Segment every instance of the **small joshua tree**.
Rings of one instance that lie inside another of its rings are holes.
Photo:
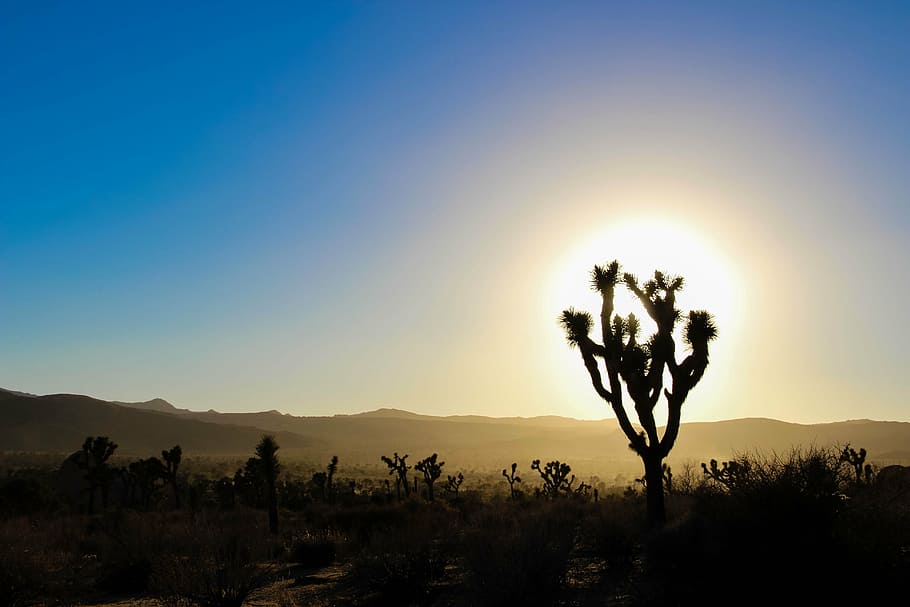
[[[334,495],[335,491],[334,486],[334,476],[337,470],[339,460],[337,456],[332,456],[330,463],[327,468],[326,484],[327,496],[329,501],[334,501]]]
[[[514,462],[511,465],[511,472],[509,472],[505,469],[502,470],[502,476],[506,479],[509,484],[510,490],[510,499],[515,500],[516,498],[516,490],[515,485],[521,483],[522,479],[516,474],[517,464],[518,463]]]
[[[102,498],[102,507],[107,508],[109,490],[113,478],[114,472],[107,462],[119,446],[105,436],[92,437],[88,436],[82,446],[83,457],[82,466],[85,470],[85,478],[88,483],[89,498],[88,503],[88,511],[91,515],[94,510],[94,499],[96,490],[100,489]]]
[[[446,483],[443,487],[444,491],[449,494],[452,494],[455,500],[458,499],[460,487],[464,480],[464,476],[462,472],[459,472],[456,476],[448,475]]]
[[[266,495],[268,511],[269,529],[272,534],[278,534],[277,480],[280,466],[277,454],[279,447],[273,435],[263,435],[255,450],[259,470],[266,485]]]
[[[860,484],[863,479],[864,465],[867,453],[865,449],[861,448],[858,452],[846,444],[840,456],[840,461],[845,462],[853,468],[856,484]]]
[[[749,462],[745,460],[741,462],[733,460],[721,462],[720,468],[716,459],[712,459],[709,466],[702,462],[701,466],[705,477],[723,486],[729,491],[741,486],[748,480],[748,476],[751,471],[751,466]]]
[[[395,475],[396,491],[397,498],[400,502],[402,488],[404,489],[406,498],[410,493],[410,487],[407,477],[407,471],[411,468],[405,463],[408,455],[400,456],[395,452],[392,459],[386,456],[381,456],[381,460],[386,463],[389,469],[389,475]]]
[[[135,499],[143,509],[148,510],[151,504],[152,498],[158,487],[158,480],[166,480],[165,468],[161,461],[156,457],[152,457],[147,459],[142,459],[132,462],[128,466],[128,474],[132,486],[138,493]]]
[[[182,455],[181,447],[178,445],[168,450],[162,450],[162,459],[164,463],[164,473],[166,482],[170,484],[173,490],[175,508],[180,509],[180,496],[178,484],[177,474]]]
[[[423,473],[425,482],[427,486],[427,497],[428,501],[434,501],[434,483],[441,475],[441,470],[446,462],[437,462],[438,455],[434,452],[432,455],[418,462],[413,468]]]
[[[571,308],[564,310],[559,319],[570,346],[578,348],[595,390],[600,397],[610,405],[632,449],[642,458],[645,470],[648,520],[654,526],[662,525],[666,520],[662,464],[674,445],[679,432],[682,406],[692,388],[700,381],[708,364],[708,344],[718,335],[712,316],[706,311],[693,311],[688,314],[682,337],[692,351],[681,361],[676,360],[676,344],[673,334],[682,313],[676,308],[676,294],[683,288],[683,279],[656,271],[653,278],[642,285],[634,275],[626,273],[621,276],[619,263],[614,261],[605,266],[593,266],[591,285],[602,297],[600,316],[603,343],[597,343],[589,337],[593,322],[591,314]],[[641,344],[639,340],[640,320],[632,314],[625,318],[614,314],[614,292],[620,279],[636,297],[657,326],[657,332]],[[666,398],[668,415],[663,437],[659,434],[654,411],[662,395]],[[623,382],[632,401],[643,431],[636,431],[623,402]],[[664,388],[664,371],[669,371],[671,386]],[[606,371],[607,383],[603,380],[601,364]]]
[[[569,478],[571,472],[571,468],[567,463],[562,463],[557,460],[549,462],[541,469],[539,458],[538,460],[532,460],[531,469],[537,471],[545,483],[539,492],[545,497],[552,498],[559,497],[561,493],[569,495],[572,491],[572,485],[576,479],[574,474]]]

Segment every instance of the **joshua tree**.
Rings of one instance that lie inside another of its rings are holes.
[[[864,466],[867,453],[865,449],[861,448],[858,452],[846,444],[840,456],[840,460],[847,463],[853,468],[856,484],[862,483]]]
[[[418,462],[413,468],[423,473],[425,482],[427,486],[427,499],[434,502],[434,483],[440,477],[442,468],[446,462],[437,462],[438,455],[434,452],[432,455]]]
[[[168,450],[162,450],[162,459],[164,463],[164,473],[166,481],[170,484],[173,490],[175,508],[180,509],[180,494],[178,486],[177,475],[178,469],[181,461],[182,453],[181,447],[178,445]]]
[[[544,482],[544,484],[540,491],[543,496],[550,498],[555,498],[559,496],[561,492],[569,495],[572,491],[572,485],[576,479],[574,474],[569,478],[571,468],[568,464],[559,462],[558,460],[549,462],[542,469],[539,460],[532,460],[531,470],[537,470]]]
[[[151,499],[158,487],[157,482],[166,478],[164,465],[156,456],[151,458],[138,460],[129,464],[128,469],[128,473],[133,485],[138,492],[138,501],[142,508],[146,510],[150,507]]]
[[[674,445],[679,432],[682,405],[689,393],[702,377],[708,364],[708,345],[718,333],[711,315],[705,311],[690,311],[681,336],[692,351],[680,362],[676,358],[676,344],[673,333],[681,314],[676,305],[676,294],[683,288],[683,279],[656,271],[653,278],[641,286],[634,275],[626,273],[621,276],[619,263],[614,261],[605,266],[594,266],[592,273],[591,287],[600,293],[602,300],[600,315],[603,344],[597,343],[588,336],[594,321],[589,313],[568,308],[559,318],[570,346],[578,347],[595,390],[611,407],[633,450],[642,458],[645,470],[648,519],[652,525],[661,525],[666,519],[662,478],[662,464]],[[642,344],[638,340],[640,321],[632,314],[625,318],[614,314],[614,291],[620,279],[637,298],[657,326],[657,332]],[[665,398],[668,410],[667,422],[663,437],[659,435],[654,412],[662,394]],[[623,382],[631,398],[642,430],[636,431],[623,402]],[[669,371],[671,386],[664,388],[664,372]],[[601,365],[606,369],[607,383],[602,380]]]
[[[83,466],[86,471],[85,477],[88,482],[89,499],[88,504],[88,511],[91,515],[94,510],[94,498],[96,490],[101,490],[103,508],[107,507],[109,489],[113,476],[113,471],[107,463],[119,445],[104,436],[94,437],[88,436],[82,445],[83,459]]]
[[[273,435],[263,435],[255,450],[256,455],[259,465],[259,470],[267,487],[267,497],[269,529],[272,534],[278,534],[277,483],[277,479],[280,468],[277,452],[279,447]]]
[[[459,472],[456,476],[447,475],[447,481],[443,488],[445,492],[453,494],[455,500],[459,499],[458,498],[460,487],[464,480],[464,476],[462,472]]]
[[[381,456],[381,460],[386,463],[389,469],[389,475],[395,475],[396,491],[397,500],[401,501],[401,492],[403,488],[407,497],[410,493],[410,486],[407,477],[407,471],[411,468],[405,463],[408,455],[400,456],[395,452],[392,459],[386,456]]]
[[[515,500],[516,498],[516,492],[515,485],[522,482],[521,478],[516,474],[517,464],[518,463],[514,462],[511,465],[511,470],[510,474],[506,469],[502,469],[502,476],[504,476],[509,484],[510,490],[510,499]]]
[[[747,460],[739,461],[734,460],[721,462],[720,468],[716,459],[711,459],[709,465],[702,463],[701,466],[705,477],[710,479],[723,486],[728,490],[732,490],[745,484],[751,471],[751,465]]]
[[[327,468],[326,483],[326,488],[328,501],[334,501],[334,476],[337,470],[338,464],[338,456],[333,456]]]

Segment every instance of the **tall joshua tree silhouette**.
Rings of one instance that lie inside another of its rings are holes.
[[[416,470],[422,472],[424,476],[424,480],[427,487],[427,497],[428,501],[434,501],[434,483],[441,475],[441,470],[445,462],[437,462],[438,456],[437,452],[432,455],[416,463],[414,467]]]
[[[263,435],[255,450],[258,466],[266,485],[269,529],[272,534],[278,534],[277,484],[277,479],[280,468],[277,453],[279,447],[273,435]]]
[[[180,509],[180,494],[178,484],[178,478],[177,474],[182,456],[181,446],[177,445],[168,450],[162,450],[161,454],[164,464],[164,475],[167,482],[171,485],[174,496],[174,505],[176,509]]]
[[[88,514],[94,514],[94,499],[96,490],[100,488],[102,499],[102,507],[107,508],[109,491],[114,472],[108,462],[118,445],[106,436],[93,437],[89,436],[85,440],[82,446],[83,457],[82,464],[86,471],[85,477],[88,482]]]
[[[559,317],[570,346],[578,348],[595,390],[612,408],[621,428],[630,442],[630,446],[642,459],[645,469],[648,520],[653,525],[661,525],[666,519],[661,466],[674,445],[679,432],[682,406],[692,388],[700,381],[708,364],[708,343],[717,337],[717,329],[712,316],[707,311],[690,311],[681,336],[692,351],[678,362],[673,332],[682,315],[676,306],[676,294],[683,288],[683,279],[655,271],[653,278],[641,285],[636,277],[629,273],[620,274],[620,264],[615,260],[604,266],[595,265],[591,274],[591,286],[603,298],[600,314],[603,344],[596,343],[588,335],[594,323],[589,313],[568,308]],[[633,313],[624,318],[614,312],[614,292],[620,280],[636,297],[657,326],[657,332],[643,343],[639,343],[640,322]],[[668,410],[666,429],[661,437],[658,431],[653,411],[663,394]],[[623,403],[623,382],[632,400],[642,431],[638,432],[633,425]],[[670,387],[664,387],[664,372],[669,371]],[[606,369],[608,384],[604,385],[600,363]]]

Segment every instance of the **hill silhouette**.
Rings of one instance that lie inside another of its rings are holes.
[[[99,400],[87,396],[64,394],[41,396],[26,396],[0,390],[0,450],[68,453],[79,448],[86,436],[107,435],[120,445],[118,454],[143,454],[155,453],[168,446],[179,444],[189,454],[232,455],[249,453],[264,431],[258,428],[230,426],[191,419],[183,419],[175,415],[136,408]],[[278,432],[278,440],[290,450],[310,447],[314,439],[287,432]]]
[[[514,461],[558,459],[571,462],[578,471],[637,470],[639,463],[614,419],[582,420],[556,416],[496,418],[474,415],[440,417],[387,408],[355,414],[328,416],[296,416],[273,411],[234,413],[183,410],[160,398],[137,403],[103,401],[86,396],[62,395],[34,396],[0,389],[0,451],[68,452],[78,447],[87,435],[108,435],[120,444],[120,453],[153,453],[168,445],[180,444],[188,455],[248,455],[263,432],[275,433],[284,455],[321,461],[336,454],[348,462],[378,462],[379,456],[396,451],[420,456],[438,452],[457,467],[501,468]],[[870,459],[885,463],[910,463],[910,423],[868,420],[856,420],[819,424],[797,424],[759,417],[721,421],[684,423],[670,463],[692,460],[723,459],[744,451],[785,453],[795,446],[850,444],[868,449]]]

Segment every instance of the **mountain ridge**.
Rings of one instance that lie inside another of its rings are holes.
[[[400,452],[422,457],[436,451],[450,461],[481,467],[506,466],[515,460],[557,459],[604,468],[615,465],[638,466],[637,456],[628,449],[628,441],[615,419],[583,420],[557,416],[521,417],[490,417],[478,415],[430,416],[388,407],[360,413],[329,416],[296,416],[275,411],[232,413],[179,409],[160,397],[140,402],[104,401],[81,395],[23,395],[0,389],[0,450],[75,450],[87,435],[107,435],[120,444],[123,453],[154,453],[179,443],[187,454],[241,456],[250,453],[262,433],[274,433],[287,457],[321,461],[337,454],[348,462],[378,462],[380,455]],[[785,452],[796,446],[847,444],[868,449],[870,459],[878,458],[889,463],[910,462],[910,422],[851,420],[818,424],[797,424],[769,418],[742,418],[718,421],[684,422],[670,461],[720,459],[749,451]]]

